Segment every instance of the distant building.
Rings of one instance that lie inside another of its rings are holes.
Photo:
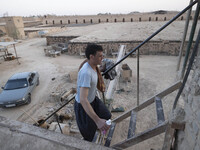
[[[25,39],[24,26],[23,20],[22,17],[6,17],[4,18],[6,23],[6,28],[8,35],[9,36],[14,38],[15,39]]]

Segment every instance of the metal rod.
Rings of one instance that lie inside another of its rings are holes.
[[[63,105],[54,112],[49,116],[45,119],[39,123],[39,126],[45,122],[57,112],[70,102],[72,100],[75,98],[75,95]]]
[[[139,50],[138,48],[137,55],[137,106],[139,106],[139,53],[140,55]]]
[[[59,128],[62,134],[63,134],[60,124],[58,118],[59,117],[55,115]]]
[[[182,38],[182,42],[180,48],[178,61],[177,66],[177,71],[179,71],[180,67],[181,58],[182,58],[183,49],[185,42],[186,37],[188,29],[189,22],[191,14],[191,12],[192,8],[191,7],[188,11],[187,15],[186,20],[184,31],[183,37]],[[194,0],[190,0],[190,5],[193,1]]]
[[[200,2],[198,2],[197,7],[195,13],[193,24],[191,30],[189,40],[187,47],[187,48],[184,61],[182,70],[181,75],[181,79],[183,78],[185,71],[188,60],[189,55],[192,44],[195,31],[198,19],[200,7]]]
[[[105,75],[107,73],[120,63],[124,60],[130,55],[143,45],[151,39],[165,28],[169,25],[175,20],[179,17],[194,5],[199,1],[197,0],[195,0],[195,1],[180,12],[168,22],[164,25],[158,30],[154,33],[141,43],[135,48],[132,50],[125,56],[120,60],[117,62],[112,66],[105,71],[102,75]]]
[[[192,67],[192,65],[194,61],[194,59],[197,53],[200,40],[200,30],[199,28],[198,36],[196,40],[196,42],[191,56],[187,70],[185,76],[183,80],[183,82],[179,90],[174,102],[173,109],[173,110],[175,109],[179,98],[182,92],[184,87],[189,75],[190,71]]]

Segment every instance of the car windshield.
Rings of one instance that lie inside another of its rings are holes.
[[[5,90],[11,90],[15,89],[24,88],[28,86],[28,83],[26,79],[24,79],[26,78],[22,79],[8,80],[8,81],[5,86],[4,89]]]

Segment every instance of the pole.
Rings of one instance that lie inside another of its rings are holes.
[[[15,44],[13,44],[14,49],[17,61],[18,61],[18,65],[19,64],[21,63],[19,62],[16,50]]]
[[[137,106],[139,106],[139,50],[138,48],[137,55]]]
[[[195,13],[194,19],[192,27],[190,34],[189,41],[187,46],[187,50],[185,56],[184,62],[181,74],[181,80],[183,78],[185,71],[185,70],[187,63],[190,51],[192,44],[195,31],[199,15],[200,3],[200,2],[198,2],[197,7]]]
[[[183,49],[185,42],[186,37],[188,29],[189,21],[190,20],[191,12],[192,8],[191,7],[188,11],[186,19],[186,22],[183,36],[182,41],[180,48],[179,56],[178,61],[177,67],[177,71],[179,71],[181,59],[182,57]],[[190,0],[190,5],[193,1],[194,0]]]

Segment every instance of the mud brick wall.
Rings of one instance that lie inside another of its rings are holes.
[[[142,46],[139,50],[141,55],[167,55],[178,56],[181,43],[180,41],[150,41]],[[105,55],[108,56],[112,56],[112,53],[118,52],[119,46],[122,45],[126,45],[126,53],[129,52],[138,46],[142,41],[128,41],[122,42],[112,41],[110,42],[96,42],[96,44],[100,44],[103,47]],[[68,45],[68,53],[71,55],[79,55],[80,53],[84,53],[86,47],[88,43],[83,43],[79,42],[73,43],[69,42]],[[186,48],[186,46],[185,46],[184,51]],[[187,45],[187,41],[186,44],[184,44]]]
[[[46,41],[48,46],[49,45],[61,43],[67,43],[72,39],[77,38],[77,36],[67,36],[69,37],[63,36],[46,36]]]

